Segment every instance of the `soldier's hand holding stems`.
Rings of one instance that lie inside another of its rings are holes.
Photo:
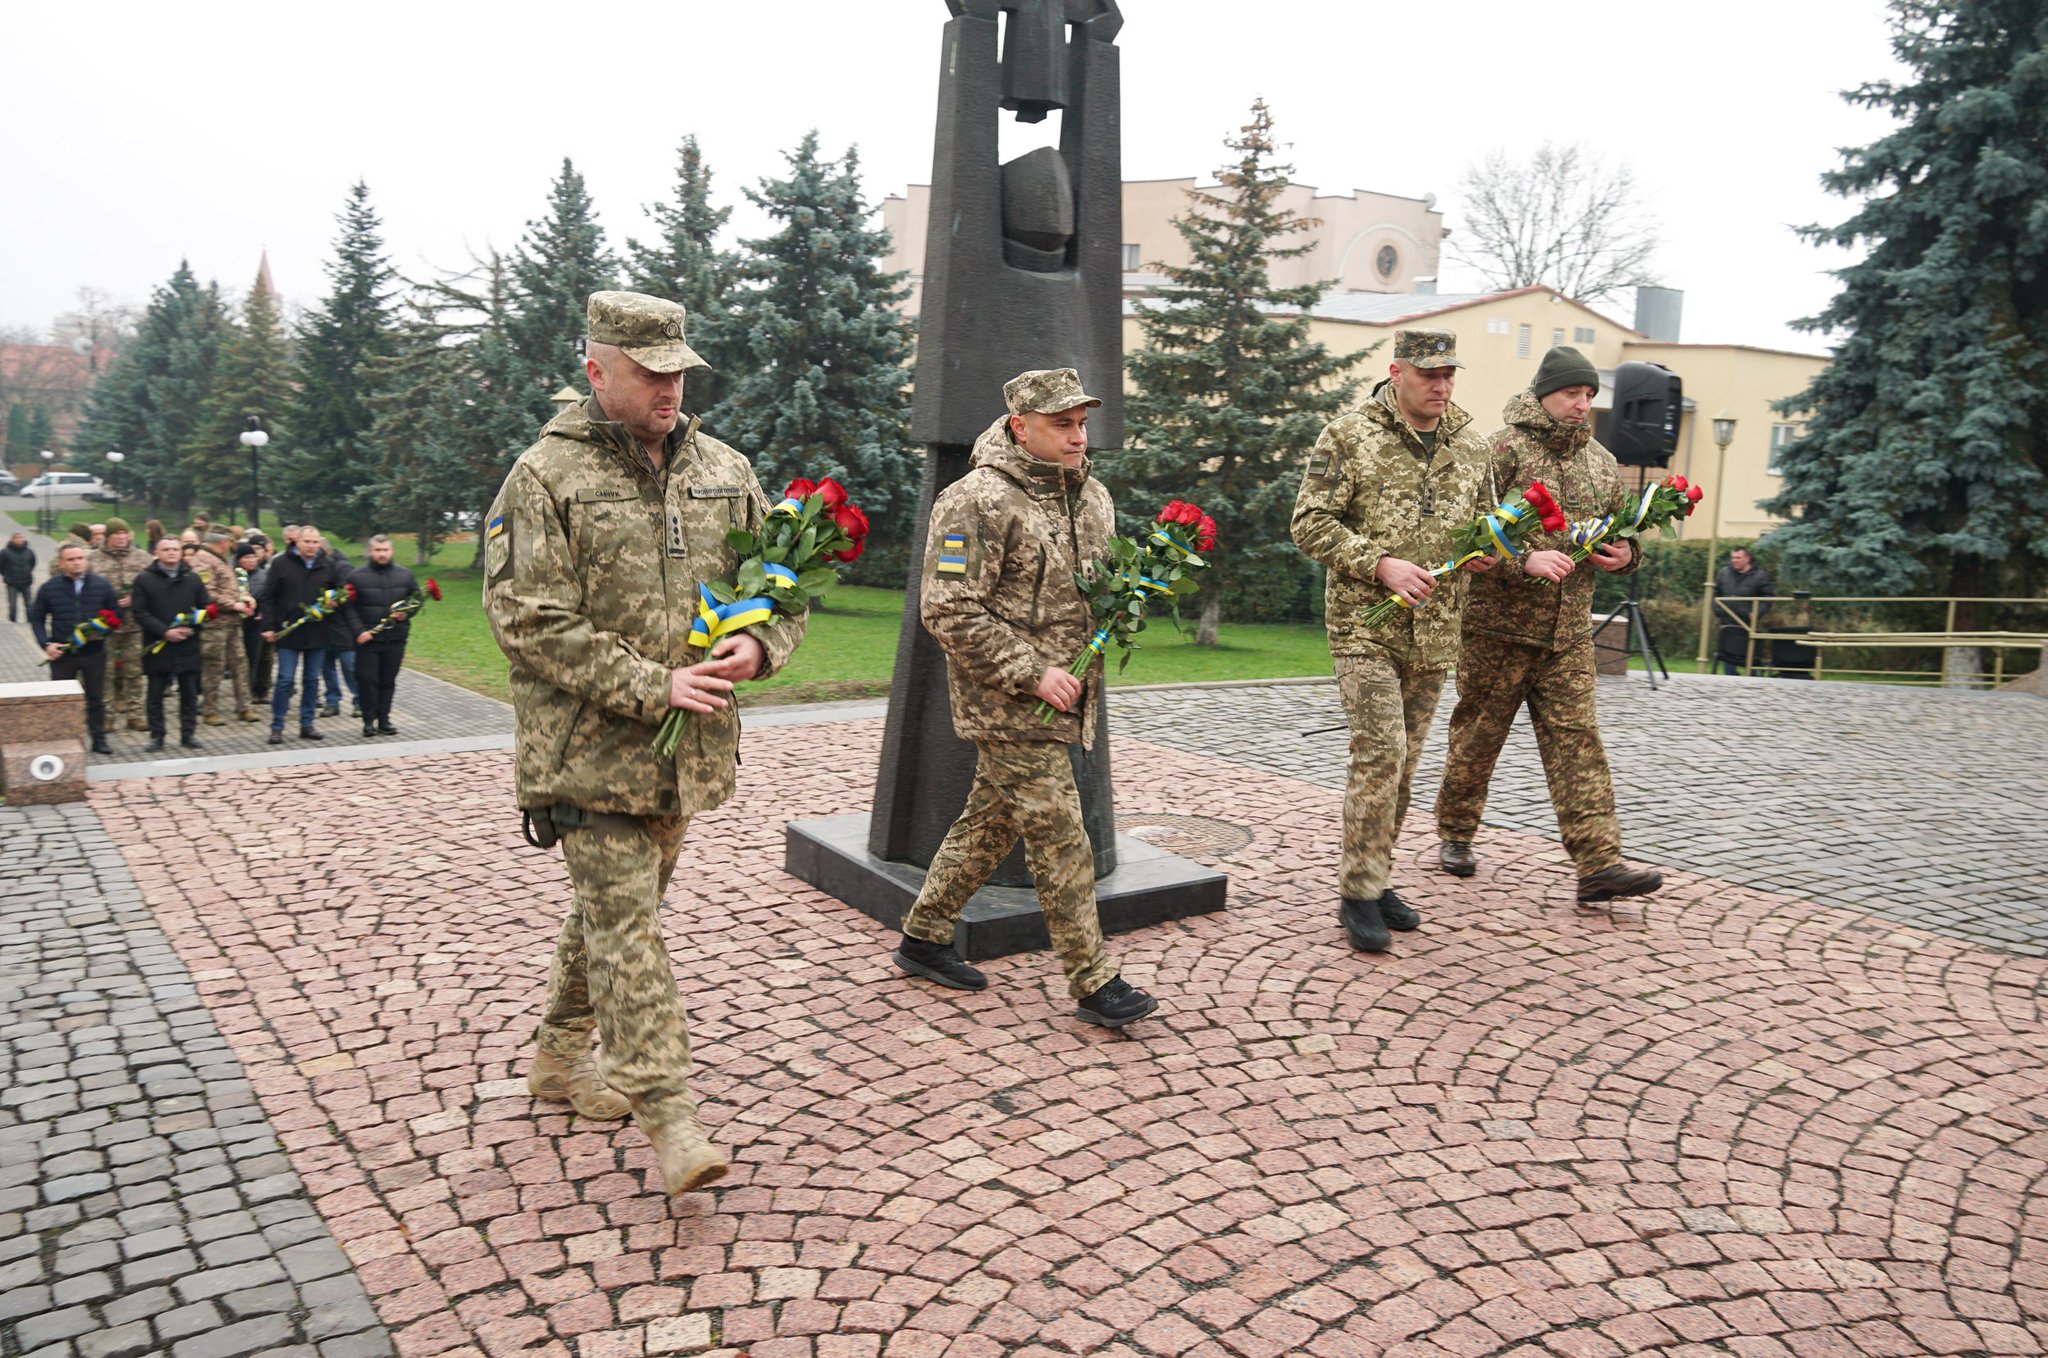
[[[1435,587],[1435,581],[1428,570],[1413,563],[1386,555],[1380,559],[1375,569],[1375,578],[1393,593],[1413,605],[1425,602]]]
[[[1624,569],[1632,558],[1632,551],[1624,542],[1600,543],[1595,549],[1590,559],[1602,570],[1610,573]]]
[[[749,633],[741,632],[718,639],[712,647],[709,658],[694,665],[671,671],[670,706],[696,712],[711,712],[728,706],[727,700],[720,695],[731,691],[735,681],[752,679],[760,672],[765,661],[765,652],[760,641]]]
[[[1035,696],[1062,712],[1068,711],[1080,699],[1083,689],[1082,681],[1064,669],[1048,668],[1033,691]]]
[[[1524,565],[1524,570],[1528,574],[1555,582],[1561,582],[1573,571],[1574,563],[1566,553],[1550,549],[1543,549],[1531,553]]]

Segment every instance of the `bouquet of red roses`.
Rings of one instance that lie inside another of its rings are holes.
[[[182,627],[198,630],[218,616],[220,607],[212,602],[202,606],[176,614],[169,621],[166,631]],[[160,639],[149,648],[151,654],[159,653],[170,643],[167,636]]]
[[[1613,515],[1584,520],[1568,525],[1573,547],[1569,554],[1575,564],[1586,561],[1602,542],[1638,537],[1645,529],[1656,527],[1665,538],[1678,536],[1674,526],[1678,520],[1689,517],[1704,495],[1701,487],[1688,484],[1685,477],[1676,474],[1646,487],[1632,511],[1624,511],[1625,518]]]
[[[78,654],[86,646],[101,639],[121,626],[121,620],[117,614],[109,610],[99,610],[94,616],[76,625],[63,647],[65,654]],[[50,664],[52,659],[45,657],[43,664]]]
[[[324,621],[336,615],[345,604],[354,600],[356,595],[353,585],[344,583],[340,586],[324,590],[318,598],[302,607],[300,615],[278,629],[275,635],[279,640],[309,623]]]
[[[442,594],[435,579],[429,578],[388,610],[386,616],[368,630],[372,638],[400,623],[408,621],[425,607],[427,601],[441,601]]]
[[[1155,518],[1155,526],[1142,543],[1124,536],[1111,537],[1107,545],[1109,555],[1105,561],[1091,563],[1074,577],[1099,626],[1067,669],[1076,679],[1084,675],[1113,639],[1123,653],[1120,669],[1127,666],[1153,600],[1164,597],[1178,622],[1178,597],[1200,588],[1194,573],[1208,566],[1200,554],[1214,549],[1217,536],[1216,524],[1197,505],[1176,500],[1168,503]],[[1050,724],[1058,710],[1042,700],[1033,710],[1043,724]]]
[[[1440,578],[1450,574],[1470,561],[1497,551],[1516,558],[1523,554],[1522,541],[1538,523],[1549,532],[1564,532],[1569,524],[1551,492],[1537,480],[1524,493],[1498,504],[1494,510],[1452,530],[1454,557],[1431,569],[1431,577]],[[1400,595],[1391,595],[1367,610],[1362,621],[1368,626],[1376,626],[1395,615],[1396,610],[1415,607]]]
[[[840,579],[832,562],[851,562],[861,555],[869,528],[865,514],[850,502],[843,487],[830,477],[818,482],[800,478],[789,483],[783,499],[771,509],[759,532],[739,528],[727,533],[727,542],[741,558],[734,582],[700,583],[698,615],[687,644],[708,650],[720,638],[780,614],[798,616]],[[671,708],[658,729],[652,746],[659,757],[672,757],[691,715],[687,709]]]

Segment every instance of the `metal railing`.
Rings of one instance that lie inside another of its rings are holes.
[[[2034,652],[2048,664],[2048,632],[1999,629],[1956,630],[1958,611],[1963,604],[2039,612],[2048,629],[2048,599],[1951,596],[1813,596],[1800,591],[1792,595],[1713,599],[1713,613],[1720,629],[1739,628],[1743,634],[1744,668],[1747,673],[1810,678],[1864,678],[1895,683],[1940,686],[2002,686],[2008,677],[2007,651]],[[1924,627],[1830,629],[1814,626],[1815,611],[1845,608],[1896,611],[1916,606],[1941,606],[1945,620],[1940,630]],[[1903,652],[1932,651],[1939,655],[1933,668],[1873,668],[1827,663],[1828,655],[1859,650]],[[1972,650],[1992,653],[1991,668],[1958,669],[1957,653]],[[1713,648],[1714,669],[1720,669],[1723,647]]]

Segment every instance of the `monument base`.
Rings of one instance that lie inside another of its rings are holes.
[[[868,851],[869,815],[858,814],[787,823],[785,835],[785,871],[892,929],[899,931],[925,879],[925,869],[873,857]],[[1117,835],[1117,869],[1096,882],[1099,919],[1105,937],[1176,919],[1223,910],[1226,903],[1226,875],[1129,836]],[[1051,947],[1035,892],[1029,887],[985,887],[966,904],[955,932],[954,949],[971,962]]]

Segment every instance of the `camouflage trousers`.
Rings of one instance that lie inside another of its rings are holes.
[[[984,885],[1021,835],[1041,910],[1073,997],[1088,996],[1118,974],[1104,947],[1097,910],[1093,851],[1087,836],[1067,746],[1056,741],[979,741],[975,776],[962,811],[935,854],[921,892],[903,927],[906,934],[935,944],[950,945],[960,913],[971,896]]]
[[[1564,845],[1581,878],[1623,861],[1610,773],[1596,715],[1597,666],[1590,636],[1553,650],[1478,634],[1465,639],[1457,674],[1458,699],[1450,724],[1445,771],[1436,806],[1439,838],[1471,842],[1480,825],[1492,771],[1519,708],[1527,706]]]
[[[106,676],[106,709],[110,729],[117,729],[122,722],[139,723],[144,721],[147,681],[142,671],[142,640],[139,624],[130,617],[104,641],[108,657]]]
[[[685,1010],[679,995],[661,925],[660,910],[688,826],[688,816],[643,817],[591,814],[589,826],[569,830],[560,837],[575,896],[561,930],[550,970],[545,1012],[537,1038],[543,1051],[570,1058],[588,1052],[592,1026],[600,1034],[599,1069],[607,1084],[622,1095],[651,1104],[678,1099],[693,1112],[687,1081],[692,1068]]]
[[[220,700],[224,688],[231,687],[235,714],[251,707],[246,656],[239,623],[231,617],[225,616],[200,631],[202,658],[201,700],[203,718],[220,717]]]
[[[1374,900],[1389,888],[1394,844],[1410,803],[1412,781],[1445,680],[1444,668],[1414,662],[1404,649],[1385,648],[1364,654],[1333,656],[1333,663],[1350,730],[1339,886],[1343,899]]]

